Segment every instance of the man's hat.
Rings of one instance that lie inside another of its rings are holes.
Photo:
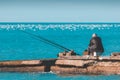
[[[97,37],[97,35],[98,34],[94,33],[93,32],[92,37]]]

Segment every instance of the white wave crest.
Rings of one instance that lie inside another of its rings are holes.
[[[45,30],[50,29],[57,30],[55,29],[68,30],[72,30],[70,31],[74,30],[83,29],[81,30],[86,29],[92,29],[90,30],[96,29],[100,29],[98,30],[105,29],[110,29],[112,27],[120,27],[120,24],[0,24],[0,30],[4,29],[9,30],[16,30],[17,29],[24,30],[28,29],[33,30]]]

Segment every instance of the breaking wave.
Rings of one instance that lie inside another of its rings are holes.
[[[29,24],[24,23],[26,24],[22,23],[24,24],[20,23],[22,24],[9,24],[5,23],[7,24],[0,24],[0,30],[4,29],[7,30],[16,30],[17,29],[24,30],[28,29],[33,30],[45,30],[50,29],[57,30],[55,29],[67,30],[65,29],[70,30],[76,30],[83,29],[81,30],[88,29],[93,30],[94,29],[98,29],[100,30],[103,29],[101,30],[105,29],[109,29],[115,27],[120,28],[120,24],[109,24],[111,23],[107,24],[75,24],[77,23],[69,24],[33,24],[35,23],[31,24],[27,23]]]

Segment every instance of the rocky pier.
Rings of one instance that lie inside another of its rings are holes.
[[[97,58],[92,56],[67,56],[63,57],[59,57],[55,59],[51,59],[37,60],[26,60],[10,61],[0,61],[0,71],[3,72],[49,72],[51,71],[57,74],[92,74],[96,75],[103,74],[120,74],[120,56],[115,56],[101,57]]]

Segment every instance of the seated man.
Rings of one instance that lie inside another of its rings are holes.
[[[97,36],[98,35],[94,33],[92,36],[92,37],[89,44],[88,51],[89,55],[98,56],[100,56],[104,51],[104,49],[102,43],[101,38]]]

